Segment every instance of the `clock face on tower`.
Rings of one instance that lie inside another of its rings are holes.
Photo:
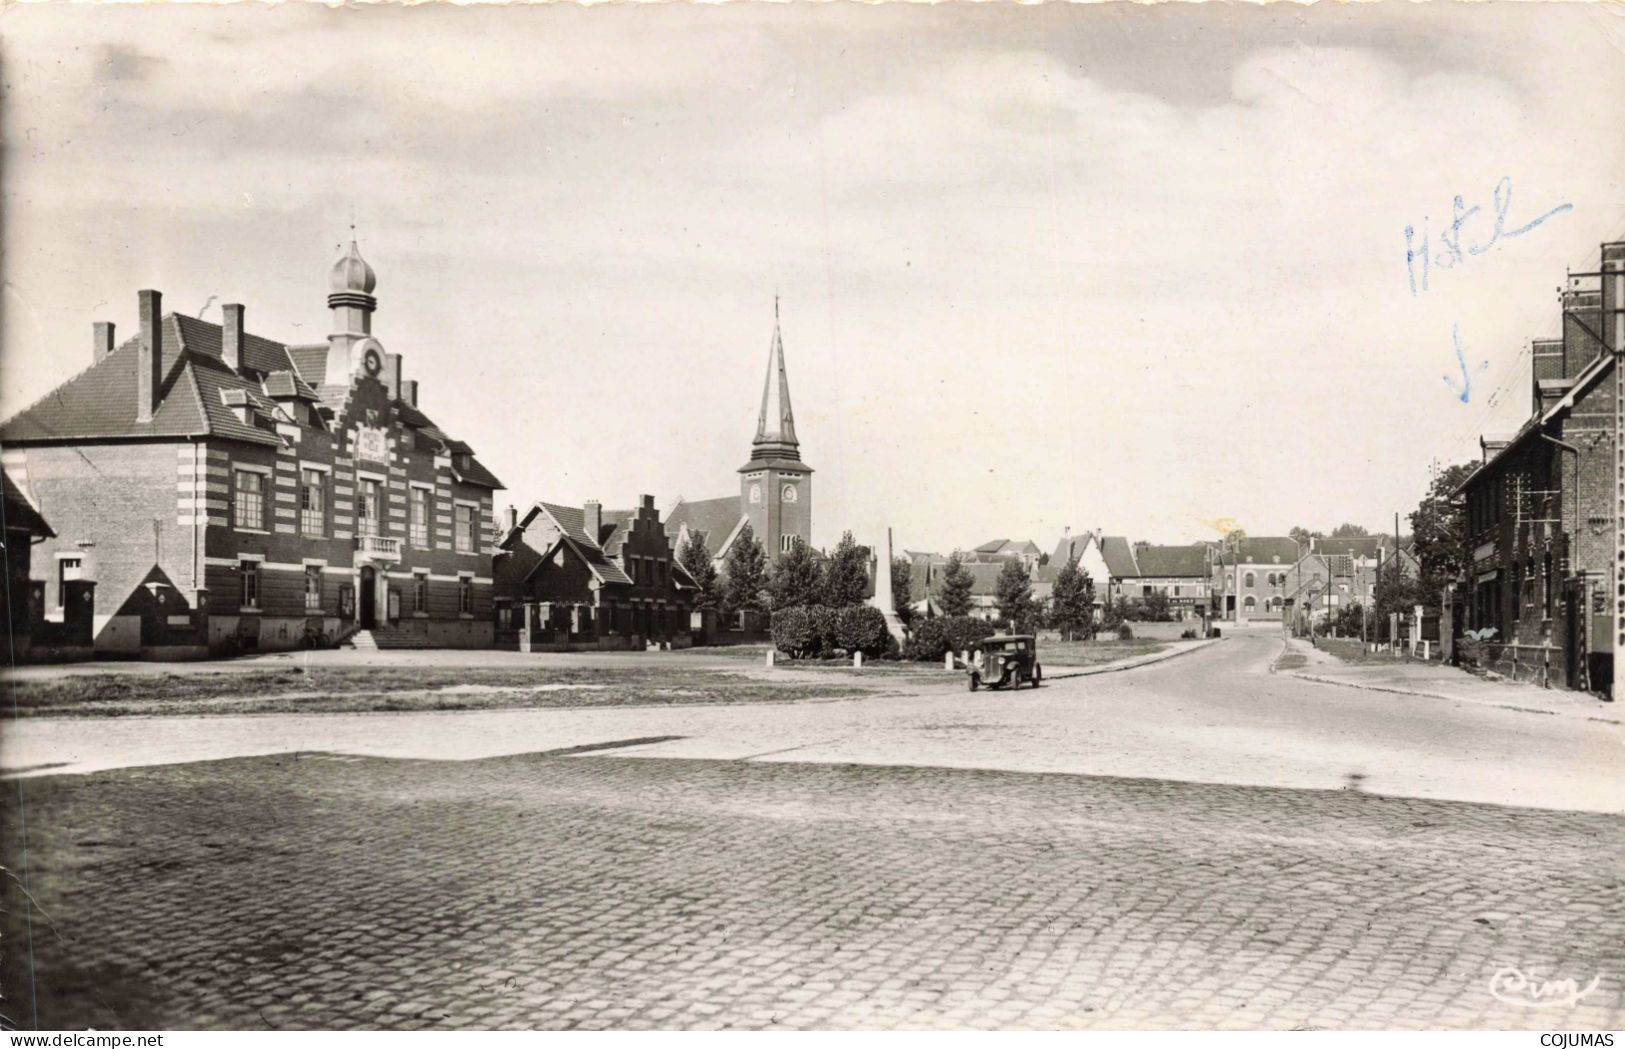
[[[363,367],[367,375],[375,377],[382,371],[382,362],[381,357],[376,349],[368,348],[363,358]]]
[[[759,504],[762,500],[762,490],[760,484],[751,484],[749,491],[749,501],[753,504]]]
[[[782,501],[786,503],[795,503],[799,497],[795,485],[786,484],[783,488],[781,493]]]

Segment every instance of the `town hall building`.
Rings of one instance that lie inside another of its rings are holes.
[[[738,469],[740,493],[736,496],[691,501],[679,498],[666,516],[665,527],[680,552],[693,534],[701,536],[719,572],[723,571],[727,558],[747,525],[771,561],[789,551],[797,540],[810,547],[813,469],[802,461],[792,408],[777,306],[775,302],[775,324],[756,431],[748,461]]]
[[[159,291],[139,291],[139,334],[119,345],[111,323],[95,323],[92,359],[85,370],[0,427],[4,470],[55,530],[33,549],[33,572],[46,619],[65,615],[65,597],[83,580],[94,580],[94,646],[98,651],[174,655],[330,644],[355,635],[356,644],[395,642],[440,646],[486,646],[492,642],[492,498],[500,483],[465,444],[452,438],[419,410],[417,383],[403,378],[401,358],[372,335],[376,277],[353,242],[328,272],[332,335],[316,345],[285,344],[246,331],[242,305],[225,304],[221,324],[163,310]]]

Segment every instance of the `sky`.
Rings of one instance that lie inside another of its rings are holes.
[[[378,278],[375,333],[420,384],[420,405],[507,483],[497,505],[733,495],[754,432],[778,294],[797,429],[814,476],[814,545],[893,532],[896,548],[945,550],[1007,536],[1052,546],[1066,527],[1168,543],[1355,523],[1383,529],[1424,494],[1432,466],[1476,457],[1478,434],[1514,430],[1529,411],[1528,341],[1558,331],[1556,290],[1569,272],[1596,269],[1598,243],[1625,237],[1625,10],[1562,3],[1102,6],[739,4],[511,7],[11,6],[0,9],[1,415],[9,417],[89,365],[94,320],[136,331],[138,288],[161,289],[166,308],[218,321],[221,302],[244,302],[249,331],[287,342],[320,341],[328,333],[325,275],[351,225]],[[1470,213],[1454,259],[1448,242],[1455,197]]]

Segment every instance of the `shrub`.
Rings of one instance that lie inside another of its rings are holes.
[[[772,640],[776,648],[791,658],[801,658],[811,653],[817,644],[809,609],[803,606],[775,610],[772,614],[770,627]]]
[[[1135,637],[1133,630],[1129,623],[1125,622],[1120,624],[1117,630],[1117,639],[1123,641],[1131,640]]]
[[[1197,639],[1197,632],[1193,629],[1186,629],[1181,634],[1181,639],[1188,640],[1192,640]]]
[[[949,650],[958,653],[969,648],[977,641],[994,633],[994,628],[984,621],[968,616],[926,618],[918,622],[909,639],[902,649],[902,658],[917,661],[940,661]]]
[[[942,620],[944,624],[946,640],[950,649],[957,653],[969,649],[978,641],[996,633],[994,627],[986,621],[968,616],[946,617]]]
[[[839,610],[836,615],[836,637],[840,647],[849,653],[860,652],[867,656],[878,656],[886,650],[886,643],[890,636],[885,616],[879,609],[866,605],[850,605]]]
[[[902,650],[902,657],[907,660],[920,661],[940,661],[948,650],[947,632],[945,626],[946,618],[931,617],[917,622]]]
[[[822,605],[809,606],[808,611],[812,636],[810,654],[816,655],[830,653],[840,647],[838,635],[838,610]]]

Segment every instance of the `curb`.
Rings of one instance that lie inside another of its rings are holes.
[[[1565,711],[1518,705],[1398,687],[1354,682],[1288,670],[1279,673],[1315,683],[1345,687],[1368,691],[1411,696],[1462,703],[1467,703],[1526,713],[1559,716]],[[1608,723],[1618,724],[1620,722],[1587,714],[1588,719]],[[1576,710],[1576,714],[1585,712]]]
[[[1061,680],[1132,670],[1159,663],[1209,647],[1226,639],[1221,637],[1201,640],[1188,646],[1154,654],[1135,661],[1089,667],[1083,667],[1055,672],[1045,672],[1044,681]]]

